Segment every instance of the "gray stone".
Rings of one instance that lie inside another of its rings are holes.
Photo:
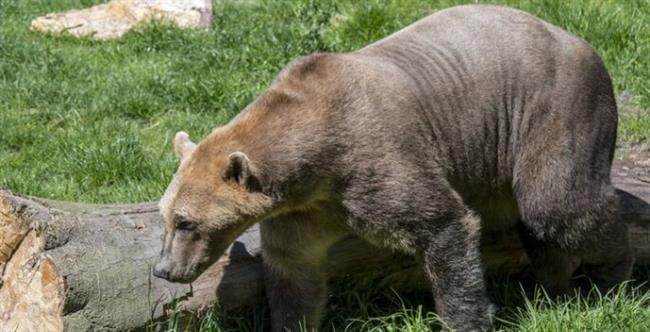
[[[120,37],[135,27],[153,21],[161,21],[168,22],[182,28],[193,28],[206,29],[210,28],[212,15],[212,4],[210,0],[113,0],[108,3],[94,6],[86,9],[72,10],[60,13],[53,13],[34,19],[31,24],[31,30],[53,33],[66,33],[78,37],[87,36],[100,40],[112,39]]]

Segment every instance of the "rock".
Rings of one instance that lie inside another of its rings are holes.
[[[620,94],[617,99],[617,102],[619,105],[624,104],[630,104],[634,103],[635,97],[631,91],[629,90],[623,90]]]
[[[619,115],[640,117],[642,113],[642,110],[638,103],[637,96],[633,94],[630,90],[623,90],[617,98],[617,103]]]
[[[645,183],[650,183],[650,142],[641,141],[643,142],[623,142],[617,146],[617,154],[625,160],[620,161],[627,169],[628,175],[638,181]]]
[[[212,0],[113,0],[108,3],[94,6],[89,8],[58,13],[53,13],[34,19],[31,24],[31,30],[54,33],[66,33],[78,37],[87,36],[100,40],[118,38],[135,27],[153,20],[168,22],[182,28],[197,28],[206,29],[210,28],[212,16]]]

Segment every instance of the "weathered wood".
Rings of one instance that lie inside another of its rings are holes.
[[[258,227],[252,227],[231,246],[227,254],[191,285],[173,284],[151,276],[150,270],[161,244],[162,222],[155,204],[99,205],[59,202],[25,198],[0,190],[0,331],[93,331],[102,330],[113,331],[133,329],[164,316],[167,309],[174,308],[196,312],[215,303],[226,309],[250,305],[263,300],[263,291]],[[397,288],[410,288],[422,285],[420,272],[412,258],[372,247],[356,237],[350,237],[335,246],[330,253],[330,275],[373,276]],[[624,221],[628,224],[638,264],[650,264],[650,184],[634,179],[619,163],[611,173],[620,198]],[[517,273],[527,265],[527,259],[514,232],[509,230],[485,235],[482,246],[484,264],[487,271],[505,274]]]

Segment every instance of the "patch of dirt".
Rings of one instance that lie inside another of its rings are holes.
[[[640,181],[650,183],[650,142],[645,141],[639,142],[624,142],[617,145],[615,158],[617,162],[625,172]],[[623,90],[617,98],[618,114],[625,114],[637,116],[641,116],[642,112],[641,107],[637,104],[638,98],[630,90]]]
[[[617,145],[616,159],[621,166],[622,164],[622,169],[626,171],[635,178],[640,181],[645,182],[650,184],[650,144],[646,142],[633,143],[625,142]]]

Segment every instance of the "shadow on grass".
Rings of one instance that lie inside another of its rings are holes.
[[[643,331],[649,327],[650,311],[650,268],[641,266],[635,270],[632,281],[616,288],[607,294],[601,294],[596,288],[575,296],[552,299],[541,289],[526,279],[488,276],[489,297],[497,309],[493,328],[498,331],[525,331],[586,330],[607,330],[615,327],[633,331]],[[331,283],[327,309],[320,331],[434,331],[447,330],[434,313],[434,305],[430,292],[416,290],[399,292],[372,281],[363,282],[341,279]],[[270,331],[269,310],[265,305],[225,314],[211,308],[202,317],[182,316],[171,317],[165,326],[158,324],[146,331],[216,331]]]

